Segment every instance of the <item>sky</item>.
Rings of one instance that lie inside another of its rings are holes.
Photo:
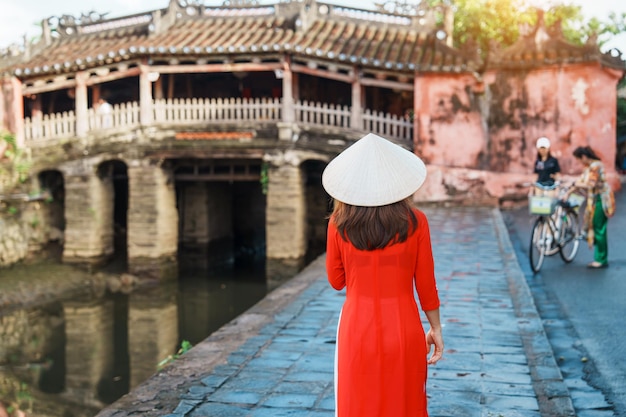
[[[24,35],[30,37],[41,34],[38,24],[43,19],[53,16],[70,15],[78,17],[83,13],[94,11],[101,13],[108,13],[107,17],[117,17],[167,7],[170,0],[16,0],[3,0],[0,15],[0,49],[14,43],[21,43]],[[570,3],[582,6],[584,15],[589,18],[593,16],[606,21],[610,12],[626,13],[626,0],[559,0],[558,3]],[[322,2],[366,9],[372,9],[375,0],[322,0]],[[606,51],[611,48],[616,48],[626,54],[626,33],[612,38],[602,49]],[[531,4],[538,6],[547,6],[556,0],[526,0]],[[216,6],[222,4],[223,0],[205,0],[204,4],[208,6]],[[274,3],[278,1],[260,0],[261,4]]]

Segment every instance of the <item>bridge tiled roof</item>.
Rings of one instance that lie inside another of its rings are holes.
[[[233,61],[245,57],[261,57],[273,54],[288,54],[295,57],[396,72],[473,72],[481,65],[477,58],[449,47],[436,37],[436,28],[420,24],[426,20],[414,17],[372,12],[312,2],[281,3],[271,6],[237,8],[194,6],[181,7],[178,1],[172,0],[168,8],[115,19],[94,19],[84,16],[82,21],[66,16],[55,29],[59,37],[42,41],[21,57],[0,57],[0,71],[26,79],[48,74],[64,74],[118,62],[130,61],[143,58],[184,61]]]

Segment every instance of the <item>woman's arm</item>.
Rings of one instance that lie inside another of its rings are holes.
[[[444,347],[439,309],[425,311],[426,316],[430,324],[430,328],[426,335],[426,340],[429,353],[433,344],[435,348],[433,352],[428,360],[427,364],[434,364],[442,358]]]
[[[341,252],[338,243],[338,239],[340,239],[337,229],[331,219],[328,224],[327,235],[326,269],[327,273],[327,278],[330,284],[334,289],[339,290],[343,289],[346,285],[345,278],[345,271],[341,256]]]

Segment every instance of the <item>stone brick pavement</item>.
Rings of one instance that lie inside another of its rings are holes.
[[[446,347],[444,359],[430,369],[428,382],[429,412],[431,417],[507,417],[574,416],[572,403],[551,350],[524,277],[519,267],[500,212],[489,208],[427,208],[433,243]],[[212,335],[169,367],[123,398],[100,413],[98,417],[131,415],[181,417],[281,417],[285,416],[334,417],[333,370],[336,328],[339,313],[345,294],[331,289],[326,280],[323,256],[288,283],[279,288],[247,312]]]

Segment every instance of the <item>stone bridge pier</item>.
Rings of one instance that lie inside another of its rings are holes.
[[[174,161],[145,158],[110,158],[105,155],[67,162],[60,167],[65,183],[65,226],[63,262],[79,264],[99,265],[124,256],[128,272],[139,277],[166,280],[178,276],[179,247],[187,245],[209,248],[198,252],[208,262],[227,262],[227,255],[217,249],[231,247],[236,236],[245,246],[264,247],[266,263],[266,276],[269,287],[273,288],[300,271],[310,257],[320,255],[325,239],[324,220],[326,205],[320,178],[326,156],[308,150],[266,150],[262,157],[267,168],[266,175],[260,175],[266,183],[260,184],[251,176],[230,179],[207,177],[180,178]],[[211,158],[201,163],[211,164]],[[265,195],[260,191],[267,186]]]
[[[160,279],[167,279],[177,276],[178,229],[179,219],[176,204],[175,185],[172,172],[165,168],[155,161],[147,160],[135,160],[130,162],[128,169],[129,192],[128,199],[128,269],[131,274],[145,275]]]
[[[104,263],[113,253],[113,210],[114,198],[113,183],[110,177],[99,175],[96,161],[84,159],[79,161],[74,161],[63,167],[65,183],[65,223],[63,261],[69,263],[98,265]]]
[[[166,279],[176,276],[177,270],[178,222],[174,183],[171,173],[157,162],[151,160],[143,159],[126,161],[128,194],[127,199],[128,207],[126,217],[126,244],[128,271],[132,274],[159,279]],[[123,197],[115,191],[112,172],[108,167],[107,162],[96,159],[85,159],[68,163],[62,167],[65,181],[65,227],[63,261],[67,263],[95,265],[103,264],[114,255],[114,212],[116,200]]]
[[[307,208],[307,181],[309,173],[302,163],[308,156],[304,153],[290,150],[266,155],[265,159],[269,165],[268,176],[269,180],[267,196],[266,235],[267,246],[266,273],[268,285],[270,289],[278,285],[301,270],[306,261],[307,241],[309,229],[307,213],[312,208]]]

